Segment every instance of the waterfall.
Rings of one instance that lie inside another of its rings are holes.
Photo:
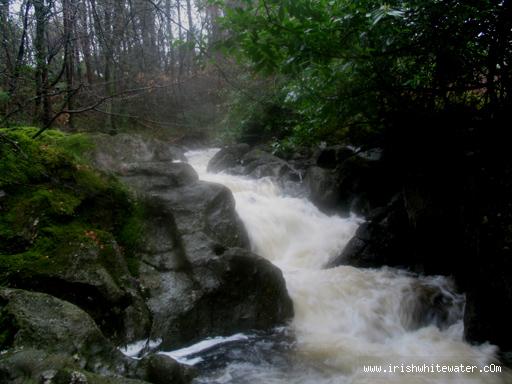
[[[487,344],[472,346],[463,341],[463,325],[462,320],[464,297],[455,293],[450,280],[442,277],[418,277],[408,273],[390,268],[372,269],[359,269],[348,266],[326,269],[321,268],[329,259],[339,254],[355,232],[362,219],[355,217],[345,218],[325,215],[306,199],[286,196],[270,178],[254,179],[224,174],[210,174],[205,170],[216,149],[187,152],[186,156],[202,180],[223,184],[233,192],[238,213],[248,231],[253,251],[268,259],[282,270],[295,308],[295,318],[287,331],[293,334],[293,343],[282,358],[269,355],[276,352],[264,342],[254,342],[249,353],[238,355],[228,349],[244,351],[243,342],[249,343],[251,336],[222,351],[229,356],[237,356],[196,379],[197,383],[444,383],[507,383],[510,378],[509,374],[475,373],[424,373],[420,374],[402,373],[400,368],[393,373],[372,374],[363,372],[363,365],[379,365],[385,368],[391,365],[405,366],[409,364],[472,365],[481,367],[495,360],[496,348]]]

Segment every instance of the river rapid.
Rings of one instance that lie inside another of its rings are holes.
[[[450,280],[442,277],[419,277],[394,269],[359,269],[348,266],[326,269],[322,268],[331,257],[337,256],[353,235],[361,222],[356,216],[347,218],[325,215],[306,199],[286,195],[275,182],[268,178],[254,179],[224,174],[211,174],[206,171],[208,162],[217,149],[187,152],[186,156],[202,180],[223,184],[232,191],[236,201],[237,212],[247,228],[253,251],[269,260],[283,271],[289,293],[294,303],[295,315],[290,325],[265,334],[243,334],[208,339],[184,349],[166,353],[181,361],[197,367],[200,374],[195,380],[195,384],[210,383],[279,383],[324,384],[401,383],[407,384],[456,383],[466,384],[475,383],[503,384],[512,382],[510,373],[479,373],[488,364],[495,362],[496,347],[489,345],[472,346],[463,341],[463,325],[462,321],[464,297],[455,293]],[[407,373],[412,365],[473,365],[478,367],[474,373]],[[386,373],[364,373],[364,365],[379,365]],[[425,297],[436,303],[437,310],[430,310],[421,304],[425,302]],[[394,373],[390,372],[390,365],[395,366]]]

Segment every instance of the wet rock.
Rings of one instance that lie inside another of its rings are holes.
[[[164,333],[163,347],[178,347],[193,340],[197,341],[210,334],[221,335],[227,335],[248,330],[269,329],[282,324],[293,317],[293,305],[287,293],[284,279],[280,271],[268,261],[243,249],[231,248],[217,258],[208,261],[194,266],[193,271],[196,285],[193,305],[188,307],[172,321],[167,323],[167,328]]]
[[[233,169],[242,165],[242,158],[246,153],[250,151],[251,147],[247,144],[237,144],[229,146],[223,148],[218,152],[215,155],[210,161],[207,168],[208,172],[212,172],[216,173],[218,172],[225,171],[230,172],[227,170]]]
[[[205,245],[209,248],[215,248],[216,243],[225,247],[249,247],[248,235],[243,224],[237,214],[235,208],[235,201],[231,192],[224,186],[217,184],[205,182],[199,182],[180,188],[171,189],[159,194],[154,194],[150,198],[154,204],[161,204],[165,206],[172,212],[175,219],[177,229],[181,236],[182,243],[186,250],[187,257],[192,260],[201,258],[199,244]]]
[[[302,178],[301,172],[295,169],[291,164],[261,148],[251,148],[246,144],[237,144],[235,145],[226,147],[220,150],[209,162],[208,167],[208,172],[224,172],[237,175],[245,175],[253,178],[272,177],[282,183],[293,182],[299,182]]]
[[[403,310],[402,317],[402,321],[407,329],[414,330],[430,325],[434,325],[441,329],[445,329],[454,324],[461,319],[464,308],[464,295],[456,293],[456,288],[452,281],[441,281],[438,277],[426,278],[417,279],[411,287],[410,291],[405,293],[403,298],[402,305]],[[406,318],[404,319],[404,313]]]
[[[144,193],[148,193],[154,191],[160,191],[175,187],[181,187],[198,181],[198,176],[194,169],[187,163],[147,162],[146,163],[136,164],[131,163],[119,170],[118,174],[122,180],[136,190]]]
[[[2,348],[27,348],[45,351],[46,353],[71,356],[82,367],[93,367],[97,370],[109,370],[122,360],[121,356],[104,336],[88,314],[74,305],[46,294],[12,289],[0,289],[0,296],[2,328],[6,335],[3,342]]]
[[[475,207],[482,203],[459,189],[465,184],[460,181],[452,181],[453,185],[449,185],[449,177],[441,184],[433,174],[431,179],[424,176],[407,183],[400,194],[396,195],[388,206],[373,211],[359,229],[340,255],[329,263],[327,267],[345,264],[361,267],[377,268],[385,265],[403,268],[424,274],[453,276],[459,290],[465,293],[464,329],[467,340],[478,343],[490,342],[500,346],[505,351],[512,351],[512,337],[508,337],[507,330],[512,317],[502,311],[504,303],[512,302],[511,286],[512,276],[512,243],[510,235],[510,217],[500,211],[484,210],[485,214],[479,218]],[[438,325],[446,314],[441,310],[431,309],[446,300],[441,296],[433,295],[417,311]],[[486,200],[485,204],[493,204],[493,200]],[[469,190],[474,187],[466,186]]]
[[[319,149],[316,155],[316,165],[319,167],[329,169],[334,169],[342,163],[342,162],[355,155],[355,153],[353,149],[346,146],[338,145],[334,146],[331,146]]]
[[[345,146],[334,146],[321,149],[311,156],[311,151],[304,151],[296,156],[288,156],[286,161],[270,153],[263,148],[250,148],[245,143],[224,148],[213,157],[208,166],[208,170],[212,172],[224,172],[237,175],[244,175],[255,178],[271,177],[277,180],[285,190],[293,195],[301,195],[305,193],[315,205],[325,212],[332,213],[348,214],[352,212],[359,214],[366,215],[373,209],[386,203],[392,195],[393,189],[381,161],[381,151],[377,149],[356,152],[353,148]]]
[[[112,136],[101,134],[97,134],[92,137],[96,147],[91,152],[89,156],[93,164],[98,168],[107,171],[121,172],[129,165],[134,163],[138,164],[148,162],[161,162],[186,161],[183,151],[177,147],[159,140],[151,138],[146,138],[136,134],[119,134]]]
[[[139,271],[139,280],[152,320],[150,339],[163,339],[162,347],[168,348],[180,346],[208,336],[221,335],[244,330],[269,328],[287,321],[292,315],[291,303],[280,271],[271,264],[245,250],[249,247],[248,235],[235,210],[235,201],[230,191],[222,185],[199,181],[196,173],[188,164],[165,161],[147,161],[117,166],[110,170],[120,176],[137,194],[144,204],[145,217],[141,232],[142,239],[136,252],[142,262]],[[218,158],[218,164],[233,164],[235,156],[233,150]],[[239,146],[235,151],[238,156],[249,147]]]
[[[66,368],[78,367],[72,356],[64,354],[51,354],[45,351],[28,348],[4,352],[0,357],[0,382],[4,383],[19,384],[23,384],[30,382],[49,384],[53,384],[58,370]]]
[[[137,251],[137,254],[142,262],[141,269],[148,267],[160,273],[183,270],[189,264],[182,249],[181,240],[178,232],[173,214],[166,205],[157,200],[149,198],[145,198],[144,203],[145,212],[143,225],[141,229],[141,236]]]
[[[124,257],[118,245],[113,238],[94,241],[86,238],[66,244],[54,257],[48,267],[33,271],[29,277],[19,276],[16,283],[16,287],[44,292],[73,303],[88,312],[94,319],[105,334],[118,341],[134,341],[146,336],[150,326],[149,313],[139,290],[138,284],[129,271]]]
[[[0,289],[0,326],[2,330],[1,349],[9,349],[0,356],[0,379],[13,383],[24,383],[29,381],[56,383],[133,383],[142,383],[142,381],[116,378],[118,376],[147,380],[152,383],[162,383],[149,374],[151,367],[144,363],[125,357],[101,332],[91,317],[84,311],[72,304],[46,294],[13,289]],[[187,383],[190,378],[179,364],[168,358],[164,367],[173,367],[176,377],[181,377],[180,383]]]
[[[285,177],[288,173],[292,173],[293,171],[287,162],[263,150],[256,148],[245,154],[242,158],[242,164],[244,168],[244,174],[255,178],[268,177]]]
[[[46,384],[76,384],[80,383],[91,384],[149,384],[149,382],[119,376],[117,373],[112,375],[98,374],[85,370],[75,358],[66,354],[50,353],[46,351],[27,348],[7,352],[0,357],[0,382],[4,383],[17,384],[37,383]]]
[[[502,353],[510,359],[512,348],[512,337],[508,331],[512,318],[512,313],[503,310],[505,303],[512,303],[512,265],[510,252],[501,259],[493,258],[489,260],[490,265],[479,266],[474,273],[464,278],[459,277],[466,292],[466,303],[464,317],[464,329],[466,338],[475,343],[490,342],[499,346]]]
[[[142,359],[138,365],[137,372],[138,370],[138,376],[154,384],[185,384],[190,382],[194,375],[194,371],[190,368],[184,367],[168,356],[157,354],[148,356]]]
[[[369,215],[372,210],[386,204],[396,191],[396,187],[388,173],[384,164],[381,160],[382,152],[379,148],[365,151],[357,151],[351,147],[338,145],[318,149],[312,156],[313,163],[305,168],[303,183],[306,195],[318,208],[327,213],[335,213],[343,215],[354,213],[365,216]]]
[[[404,267],[421,272],[421,265],[415,266],[411,241],[412,234],[402,196],[398,194],[387,207],[374,210],[366,222],[359,227],[355,235],[346,246],[340,255],[329,262],[326,266],[328,268],[343,265],[350,265],[358,267],[375,268],[383,266]]]
[[[323,210],[331,211],[336,209],[340,203],[339,192],[339,186],[335,175],[332,170],[327,169],[316,166],[312,166],[307,169],[304,180],[304,184],[310,200],[318,207]]]
[[[140,279],[149,297],[148,304],[154,318],[151,339],[162,338],[164,348],[174,348],[211,335],[223,335],[249,329],[267,329],[287,321],[292,315],[291,303],[280,271],[265,260],[239,247],[248,247],[248,239],[244,228],[236,215],[233,197],[229,191],[220,185],[208,183],[201,183],[150,197],[151,205],[160,213],[162,221],[168,223],[168,257],[157,260],[155,255],[145,254],[144,260],[153,260],[143,264],[140,271]],[[153,237],[150,232],[145,238]]]
[[[148,384],[152,382],[130,379],[123,377],[110,377],[102,376],[85,371],[69,369],[58,371],[54,378],[51,382],[51,384]]]

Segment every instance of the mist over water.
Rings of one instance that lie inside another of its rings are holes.
[[[203,374],[196,379],[196,383],[365,383],[482,383],[497,384],[512,382],[510,374],[481,373],[467,374],[423,374],[391,373],[371,374],[363,372],[363,365],[397,365],[415,363],[419,364],[474,365],[480,367],[495,361],[496,348],[490,345],[472,346],[463,341],[463,296],[455,293],[450,281],[442,277],[419,277],[393,269],[361,269],[345,266],[329,269],[321,269],[329,259],[339,254],[355,232],[361,221],[358,217],[345,218],[325,215],[306,199],[286,196],[270,178],[254,179],[224,174],[211,174],[206,171],[208,162],[217,149],[187,152],[187,158],[201,179],[225,185],[234,193],[238,212],[248,231],[253,251],[271,261],[282,270],[295,308],[295,318],[288,328],[267,336],[249,335],[247,339],[227,342],[218,350],[196,351],[204,363]]]

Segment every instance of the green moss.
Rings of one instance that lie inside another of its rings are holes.
[[[140,241],[143,229],[145,212],[143,205],[139,203],[132,204],[131,210],[126,212],[126,217],[123,221],[123,224],[119,229],[117,233],[117,237],[124,250],[129,271],[133,276],[138,276],[139,266],[139,260],[134,251],[137,247]]]
[[[56,216],[67,216],[72,215],[80,204],[81,200],[72,193],[59,189],[55,189],[50,186],[43,188],[39,188],[34,191],[31,196],[21,202],[27,207],[33,208],[39,211],[45,210],[49,215]]]
[[[12,346],[16,332],[17,331],[14,319],[11,315],[7,313],[7,311],[4,307],[5,303],[0,302],[0,351],[6,350]]]
[[[91,148],[91,141],[84,135],[68,135],[58,131],[49,130],[36,140],[30,138],[38,131],[34,128],[0,129],[0,169],[0,188],[6,194],[0,203],[0,285],[11,285],[14,276],[27,278],[39,272],[66,267],[66,261],[78,244],[100,245],[105,266],[110,266],[109,259],[116,250],[108,248],[116,241],[124,251],[129,268],[133,275],[137,273],[138,263],[133,253],[140,231],[142,216],[141,210],[125,187],[116,178],[98,172],[83,160],[82,154]],[[115,275],[116,271],[110,267],[111,274]]]
[[[86,379],[87,383],[94,384],[150,384],[146,382],[134,379],[129,379],[121,377],[115,377],[103,376],[79,369],[67,368],[58,371],[54,378],[52,382],[56,384],[66,384],[79,381],[75,378],[79,375]]]

